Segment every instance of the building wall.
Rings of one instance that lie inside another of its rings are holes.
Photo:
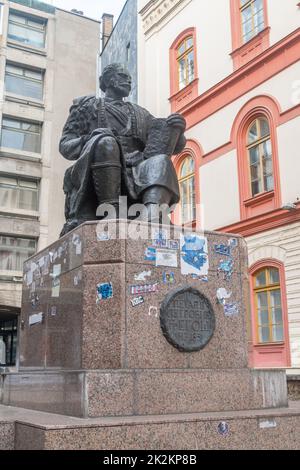
[[[282,228],[278,228],[264,233],[255,235],[247,238],[249,254],[249,263],[250,267],[257,261],[261,259],[270,259],[270,258],[282,260],[285,266],[285,271],[288,311],[288,324],[290,340],[291,362],[293,366],[299,368],[300,362],[300,281],[300,222]]]
[[[96,92],[97,83],[96,79],[97,65],[100,43],[100,27],[99,22],[55,8],[51,6],[28,0],[22,0],[15,2],[4,1],[2,27],[2,35],[0,39],[0,120],[3,115],[13,117],[37,121],[42,123],[42,146],[40,154],[0,147],[0,174],[33,177],[40,180],[39,211],[33,214],[32,211],[1,209],[0,218],[0,233],[9,236],[21,236],[38,240],[37,250],[40,250],[57,239],[64,222],[64,194],[62,189],[64,173],[70,163],[59,154],[58,146],[63,126],[68,116],[69,108],[74,98]],[[4,89],[4,78],[6,61],[33,67],[44,70],[44,96],[41,102],[7,93]],[[7,40],[8,18],[9,7],[24,13],[47,19],[47,26],[45,50],[39,50]],[[0,272],[0,306],[20,307],[22,272]],[[28,5],[35,6],[31,9]]]
[[[282,263],[286,286],[282,286],[283,302],[287,302],[287,336],[278,350],[271,345],[256,350],[257,344],[252,344],[251,358],[253,366],[285,366],[300,367],[300,291],[300,259],[298,255],[300,240],[300,189],[299,185],[300,161],[298,157],[300,141],[299,127],[300,121],[300,31],[299,27],[300,9],[296,1],[264,0],[264,4],[267,8],[264,29],[248,43],[241,45],[237,34],[240,16],[237,0],[225,0],[209,3],[196,0],[150,1],[140,0],[138,29],[139,39],[139,103],[149,109],[154,115],[167,116],[172,111],[181,112],[187,120],[187,149],[174,160],[175,168],[180,168],[179,161],[187,153],[195,156],[198,203],[202,205],[203,224],[206,229],[226,231],[245,235],[249,248],[249,262],[251,267],[267,262]],[[254,206],[251,217],[243,208],[243,182],[241,174],[240,124],[242,117],[252,107],[270,110],[273,120],[270,126],[274,125],[273,146],[273,160],[278,159],[279,181],[278,196],[273,208],[269,205]],[[185,31],[191,31],[195,31],[196,72],[194,81],[181,91],[173,89],[172,81],[177,72],[176,62],[172,60],[173,48],[180,44]],[[292,203],[296,205],[291,213],[282,207]],[[252,324],[254,325],[254,310],[252,309]]]
[[[101,70],[111,63],[120,63],[125,64],[132,76],[132,90],[129,99],[132,102],[137,102],[137,73],[138,75],[137,66],[137,0],[127,0],[122,12],[104,49],[101,54]]]

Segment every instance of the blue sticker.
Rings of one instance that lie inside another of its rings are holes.
[[[166,230],[156,229],[154,231],[153,240],[153,244],[155,247],[166,248],[167,246],[167,232]]]
[[[223,256],[230,256],[231,254],[231,247],[226,245],[221,244],[219,245],[215,245],[215,252]]]
[[[181,243],[181,257],[182,263],[181,268],[182,274],[186,275],[188,274],[207,275],[208,271],[207,241],[207,238],[202,238],[194,234],[190,234],[183,237]],[[192,270],[189,268],[191,266]]]
[[[102,284],[98,284],[97,287],[97,302],[99,302],[101,300],[105,300],[109,299],[113,297],[113,287],[111,283],[104,283]]]
[[[229,431],[229,427],[228,423],[227,423],[223,421],[219,423],[218,428],[218,433],[223,436],[224,436],[228,435]]]
[[[179,248],[179,241],[175,240],[169,240],[168,243],[168,247],[169,249],[178,250]]]
[[[227,304],[224,304],[224,312],[226,316],[237,316],[239,313],[239,308],[237,303],[231,303]]]
[[[222,272],[224,275],[224,279],[226,280],[230,280],[233,272],[233,268],[234,262],[232,258],[231,258],[227,260],[221,260],[217,271],[218,275]]]
[[[147,247],[145,251],[145,255],[144,259],[147,261],[156,261],[156,248],[151,247]]]

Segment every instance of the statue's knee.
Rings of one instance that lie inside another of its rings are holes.
[[[119,148],[117,143],[114,137],[106,136],[99,140],[96,144],[94,153],[95,157],[95,161],[98,162],[110,160],[114,161],[119,160],[120,156]]]

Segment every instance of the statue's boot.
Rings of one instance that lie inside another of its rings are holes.
[[[162,214],[162,210],[167,211],[169,214],[168,207],[171,199],[171,195],[169,190],[161,186],[153,186],[143,192],[143,202],[145,209],[143,215],[143,219],[149,221],[156,223],[161,223],[163,220]],[[167,215],[166,213],[164,219],[167,220]]]
[[[118,219],[119,197],[121,194],[121,163],[105,162],[103,163],[94,163],[92,166],[92,173],[95,191],[97,198],[98,205],[97,214],[98,216],[99,208],[102,204],[110,205],[114,207],[115,211],[112,211]],[[110,213],[106,209],[104,210],[108,212],[107,216],[109,217]]]

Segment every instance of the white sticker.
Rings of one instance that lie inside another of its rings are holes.
[[[41,311],[40,313],[31,315],[29,317],[29,326],[31,326],[35,324],[42,323],[43,319],[43,314]]]
[[[271,420],[266,420],[264,421],[260,420],[259,425],[259,426],[261,429],[265,429],[276,428],[277,427],[277,423],[276,423],[275,419],[269,419]]]
[[[158,315],[158,308],[155,306],[150,306],[149,309],[148,313],[150,317],[151,316],[154,315],[157,319]]]
[[[144,271],[134,276],[135,281],[146,281],[147,276],[148,277],[151,277],[152,273],[150,269],[149,271]]]
[[[52,291],[51,296],[54,297],[59,297],[60,295],[60,280],[57,276],[57,278],[54,278],[52,282]]]
[[[75,251],[76,255],[80,255],[82,250],[82,244],[81,242],[76,245],[76,249]]]
[[[28,287],[32,282],[33,280],[33,273],[32,271],[28,271],[26,274],[26,281]]]
[[[139,305],[144,303],[144,298],[141,296],[135,298],[130,300],[132,306],[135,307]]]
[[[173,250],[163,249],[157,249],[156,252],[156,266],[177,267],[178,267],[178,263],[177,252]]]
[[[61,273],[61,264],[55,264],[57,265],[53,265],[53,271],[52,276],[54,277],[58,277]]]
[[[219,303],[224,305],[226,304],[226,300],[230,299],[232,292],[228,292],[226,288],[219,288],[217,291],[217,298],[219,302]]]

